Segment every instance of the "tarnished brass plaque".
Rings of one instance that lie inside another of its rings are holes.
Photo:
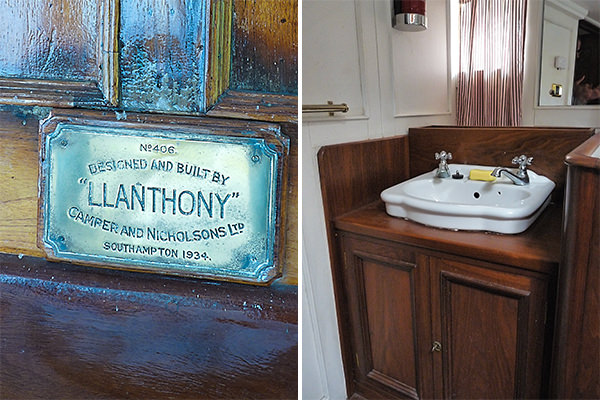
[[[277,264],[281,169],[288,150],[288,141],[276,131],[247,132],[242,135],[215,134],[173,129],[147,129],[144,125],[120,127],[89,124],[73,124],[65,120],[52,124],[50,132],[42,133],[41,202],[41,243],[51,258],[87,264],[145,270],[171,274],[260,283],[267,283],[279,274]]]

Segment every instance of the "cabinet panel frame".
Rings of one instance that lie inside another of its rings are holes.
[[[425,298],[420,293],[428,291],[428,286],[423,289],[422,284],[428,284],[425,273],[427,269],[426,258],[415,255],[410,248],[373,241],[360,239],[361,249],[357,248],[358,243],[355,238],[344,236],[342,242],[344,266],[344,280],[350,323],[350,342],[353,346],[352,379],[359,393],[376,397],[396,397],[417,399],[432,396],[431,375],[431,366],[428,352],[423,352],[430,344],[429,315],[423,315],[422,308],[429,308],[429,303],[420,301],[419,298]],[[415,369],[416,388],[388,376],[374,368],[372,356],[372,344],[370,338],[364,275],[364,262],[372,262],[409,273],[411,289],[411,304]],[[381,251],[375,252],[373,247],[365,251],[365,244],[386,250],[386,254],[408,253],[413,260],[401,260],[388,256],[383,256]]]
[[[434,337],[441,338],[443,345],[441,360],[436,361],[436,380],[443,383],[435,388],[438,397],[451,398],[453,393],[451,372],[452,360],[452,351],[450,343],[452,315],[450,301],[453,284],[460,285],[517,300],[516,331],[516,355],[514,377],[514,398],[533,398],[543,396],[541,384],[543,372],[542,365],[545,337],[545,321],[536,317],[547,313],[546,306],[547,282],[540,278],[509,273],[497,269],[493,270],[463,261],[449,260],[437,257],[431,257],[430,267],[431,271],[432,324],[434,329]]]
[[[98,43],[96,57],[101,66],[101,72],[98,80],[75,81],[67,80],[52,80],[10,77],[0,77],[0,104],[28,106],[62,107],[69,108],[81,106],[117,106],[119,101],[119,38],[120,0],[101,0],[99,16],[97,24]]]

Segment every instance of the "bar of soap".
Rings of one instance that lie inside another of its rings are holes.
[[[493,172],[490,170],[484,170],[472,169],[474,170],[470,170],[469,177],[470,180],[488,181],[492,181],[497,180],[495,179],[497,178],[490,174]]]

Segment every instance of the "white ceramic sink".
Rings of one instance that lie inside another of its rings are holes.
[[[385,203],[387,213],[393,216],[404,218],[435,227],[459,230],[479,230],[510,234],[523,232],[531,225],[549,203],[550,195],[555,185],[551,180],[532,171],[528,171],[530,183],[524,186],[517,186],[504,176],[492,182],[469,180],[469,170],[475,169],[493,170],[494,167],[472,165],[452,164],[448,166],[452,175],[457,171],[463,175],[463,179],[443,178],[435,178],[435,170],[398,184],[383,191],[380,196]]]

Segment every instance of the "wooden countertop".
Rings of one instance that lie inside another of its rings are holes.
[[[435,228],[387,215],[383,202],[378,201],[345,214],[335,219],[335,227],[339,230],[406,244],[422,248],[516,267],[542,273],[555,274],[560,260],[561,236],[562,204],[551,203],[530,228],[521,234],[509,235],[482,232],[456,231]]]

